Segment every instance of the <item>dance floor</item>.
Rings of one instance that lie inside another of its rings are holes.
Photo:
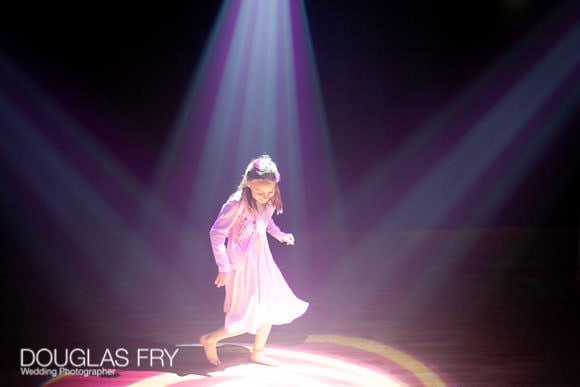
[[[350,326],[367,337],[390,336],[382,340],[339,334],[315,334],[300,338],[289,330],[273,336],[266,354],[282,363],[277,368],[250,362],[251,335],[226,340],[217,348],[223,364],[215,368],[205,361],[202,348],[197,343],[177,345],[179,352],[171,369],[156,366],[149,369],[116,369],[113,375],[100,377],[75,375],[52,378],[45,383],[52,386],[298,386],[538,386],[573,385],[574,370],[574,349],[562,342],[547,343],[550,337],[561,340],[562,332],[532,332],[524,327],[515,336],[520,336],[518,346],[510,332],[500,332],[497,326],[485,333],[485,324],[438,323],[425,321],[414,325],[367,321],[359,327]],[[348,331],[349,327],[337,325],[329,327],[331,331]],[[474,334],[473,329],[482,330],[479,334]]]
[[[197,284],[204,303],[193,304],[185,293],[179,301],[180,309],[152,302],[149,308],[126,310],[100,307],[109,314],[92,322],[84,320],[83,331],[74,324],[75,316],[64,315],[58,309],[28,308],[22,303],[11,311],[19,322],[13,335],[7,335],[12,360],[4,363],[4,385],[97,386],[217,386],[569,386],[577,385],[578,338],[577,299],[572,281],[561,281],[562,275],[552,275],[544,264],[534,267],[521,264],[513,270],[491,264],[491,260],[505,260],[510,257],[505,251],[494,258],[487,256],[486,265],[468,265],[454,271],[447,282],[427,301],[411,297],[412,285],[397,284],[370,295],[362,277],[332,283],[331,294],[322,290],[332,282],[322,278],[316,290],[296,287],[297,294],[311,303],[307,313],[290,324],[273,327],[266,349],[268,355],[281,362],[277,368],[250,362],[249,356],[254,336],[247,334],[223,340],[217,349],[223,364],[217,368],[208,363],[196,338],[220,325],[223,314],[220,307],[224,291],[204,283]],[[87,348],[96,356],[105,348],[126,348],[131,355],[139,348],[163,348],[171,352],[178,350],[172,364],[136,365],[133,357],[127,366],[111,368],[111,374],[100,376],[66,375],[22,376],[14,365],[18,351],[22,348]],[[555,245],[565,246],[566,239],[555,233],[545,236],[543,232],[532,234],[533,239],[541,241],[533,250],[526,250],[527,262],[545,262],[541,259]],[[282,268],[291,284],[296,284],[299,279],[288,266]],[[510,236],[512,244],[502,244],[507,250],[517,239]],[[41,309],[43,320],[30,317],[40,315]],[[369,275],[353,271],[350,275]]]
[[[55,378],[46,384],[57,386],[109,385],[154,386],[185,385],[208,386],[212,385],[293,386],[364,386],[445,385],[443,379],[431,368],[409,355],[392,347],[374,341],[352,337],[333,335],[317,335],[307,337],[303,344],[288,346],[271,346],[266,350],[269,356],[280,361],[280,365],[275,367],[252,363],[249,359],[250,346],[246,343],[230,342],[220,346],[219,351],[223,363],[218,367],[208,367],[203,358],[203,353],[199,346],[185,346],[175,372],[119,370],[113,375],[107,377],[63,376]]]

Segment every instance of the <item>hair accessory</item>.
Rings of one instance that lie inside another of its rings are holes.
[[[253,164],[254,169],[259,170],[261,170],[260,159],[256,159]]]

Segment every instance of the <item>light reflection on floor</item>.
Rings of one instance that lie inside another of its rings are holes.
[[[170,372],[130,370],[118,370],[118,375],[113,378],[73,376],[63,376],[55,378],[47,383],[51,386],[111,386],[127,385],[135,387],[156,386],[218,386],[222,387],[245,386],[346,386],[402,386],[411,385],[446,386],[437,374],[417,359],[397,349],[375,341],[355,337],[332,335],[312,335],[307,338],[304,343],[290,348],[272,345],[266,348],[266,354],[282,363],[278,368],[252,363],[243,359],[230,363],[226,363],[214,371],[208,369],[207,374],[179,374]],[[227,345],[237,345],[248,351],[252,348],[247,343],[235,344],[231,342]]]

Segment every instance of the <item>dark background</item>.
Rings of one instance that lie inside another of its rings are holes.
[[[417,131],[420,124],[476,80],[487,67],[506,54],[549,14],[564,4],[577,11],[572,2],[523,0],[410,2],[306,0],[306,8],[339,181],[344,190],[360,181],[367,166],[376,164]],[[210,33],[221,3],[213,0],[156,4],[107,2],[21,4],[5,6],[0,16],[0,50],[95,136],[148,185],[159,155],[169,138],[172,125]],[[557,137],[497,215],[482,225],[491,229],[505,227],[546,230],[541,240],[532,238],[518,241],[518,253],[506,253],[502,282],[497,284],[488,321],[497,318],[505,336],[522,345],[533,337],[542,349],[551,353],[550,359],[572,361],[576,353],[573,349],[577,290],[578,228],[580,207],[580,115],[578,111],[563,124]],[[26,219],[13,211],[7,200],[2,203],[2,237],[6,262],[3,279],[10,318],[9,348],[17,348],[25,342],[46,345],[55,335],[82,338],[64,307],[51,299],[51,283],[26,260],[27,244],[35,244],[34,240],[23,242],[12,223],[26,223]],[[456,214],[446,219],[441,229],[474,227],[467,214]],[[471,266],[464,278],[482,279]],[[1,193],[14,200],[7,184]],[[8,369],[13,372],[13,353],[9,353]],[[46,327],[60,327],[62,333],[49,332]],[[38,294],[46,296],[44,305],[38,305]],[[499,256],[488,267],[502,264]],[[461,293],[461,284],[449,292]],[[530,330],[520,330],[530,320]],[[26,195],[17,199],[26,204]],[[542,336],[549,330],[549,339]]]
[[[394,149],[427,118],[448,102],[502,55],[506,54],[543,19],[566,1],[503,0],[480,2],[395,2],[369,1],[355,4],[345,1],[305,1],[339,178],[344,182],[356,182],[365,166],[374,164]],[[108,146],[146,181],[168,136],[189,81],[196,68],[220,5],[218,1],[200,1],[189,4],[182,2],[160,5],[121,5],[110,2],[79,4],[60,3],[10,7],[2,16],[1,50]],[[579,188],[578,171],[578,116],[577,112],[565,125],[553,146],[519,188],[500,216],[492,220],[495,225],[577,225]],[[462,219],[451,221],[460,227]]]

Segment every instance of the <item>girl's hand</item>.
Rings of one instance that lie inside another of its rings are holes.
[[[287,245],[294,245],[294,238],[293,234],[289,233],[290,234],[286,234],[282,239],[281,242],[286,244]]]
[[[228,283],[230,276],[229,277],[229,272],[219,272],[214,282],[215,285],[219,288],[226,285]]]

